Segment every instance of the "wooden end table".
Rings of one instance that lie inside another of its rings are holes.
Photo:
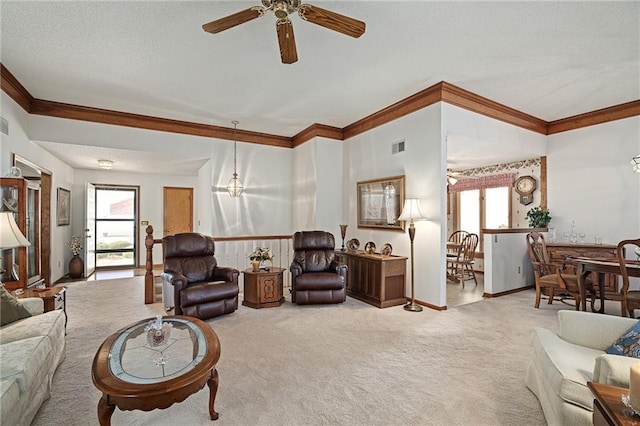
[[[593,414],[593,424],[596,426],[628,426],[640,424],[640,417],[632,416],[628,409],[623,403],[621,399],[621,394],[628,394],[629,389],[593,382],[588,382],[587,385],[594,395]]]
[[[108,425],[116,406],[122,410],[144,410],[163,409],[183,400],[208,385],[210,391],[208,408],[210,420],[216,420],[219,414],[213,409],[219,381],[216,365],[220,356],[220,344],[217,336],[211,327],[197,318],[184,316],[165,316],[162,320],[173,324],[169,340],[162,345],[153,347],[148,345],[145,327],[155,318],[148,318],[121,329],[107,338],[97,351],[92,364],[92,379],[94,384],[103,394],[98,403],[97,409],[100,426]]]
[[[59,309],[63,310],[65,317],[65,328],[67,324],[66,299],[66,287],[59,287],[56,286],[52,287],[48,287],[41,290],[39,289],[25,289],[24,292],[16,296],[18,298],[41,298],[44,303],[44,312],[47,312]]]
[[[261,308],[278,307],[284,302],[283,287],[283,273],[285,269],[281,268],[273,267],[267,271],[263,270],[255,271],[251,268],[241,271],[244,275],[244,292],[242,305],[254,308]]]

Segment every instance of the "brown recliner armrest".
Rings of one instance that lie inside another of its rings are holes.
[[[238,283],[239,270],[229,267],[215,267],[213,273],[212,280],[221,280],[227,282]]]
[[[334,260],[331,264],[330,267],[331,272],[337,273],[338,274],[344,277],[346,281],[347,276],[348,266],[345,264],[340,263]]]
[[[302,265],[301,265],[297,262],[293,261],[290,267],[290,271],[292,274],[292,278],[294,278],[302,274]]]
[[[174,308],[175,315],[182,315],[182,310],[179,302],[180,298],[179,296],[181,291],[187,287],[188,283],[187,278],[183,275],[179,273],[170,271],[165,271],[162,275],[163,279],[170,283],[174,288],[174,298],[175,304]]]

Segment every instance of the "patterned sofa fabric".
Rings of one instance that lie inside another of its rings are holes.
[[[42,303],[33,302],[32,299],[21,299],[33,316],[0,327],[0,385],[0,416],[3,424],[20,425],[30,425],[42,403],[50,397],[51,382],[57,368],[64,358],[66,346],[65,333],[65,314],[61,309],[42,314]]]

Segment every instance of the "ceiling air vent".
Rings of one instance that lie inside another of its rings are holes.
[[[9,126],[8,122],[5,118],[1,117],[0,118],[1,121],[0,126],[1,126],[0,131],[4,134],[8,136],[9,134]]]
[[[405,150],[405,141],[403,140],[392,144],[392,154],[395,154],[406,151]]]

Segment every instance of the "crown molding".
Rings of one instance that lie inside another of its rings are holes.
[[[640,115],[640,100],[634,101],[554,121],[548,122],[478,95],[444,81],[435,84],[355,122],[341,129],[317,123],[311,125],[293,137],[241,130],[217,126],[83,106],[38,99],[34,98],[22,84],[0,63],[1,89],[27,112],[32,114],[153,130],[267,145],[288,148],[294,148],[316,137],[323,137],[338,140],[346,140],[438,102],[445,102],[455,106],[529,130],[546,135],[553,134]]]
[[[549,122],[547,126],[547,134],[553,134],[604,123],[640,115],[640,100],[633,101],[594,111],[562,119]]]
[[[0,88],[17,103],[28,113],[30,113],[31,104],[34,98],[27,90],[13,75],[0,61]]]
[[[316,137],[322,137],[339,140],[344,140],[343,130],[339,128],[316,123],[315,123],[297,134],[292,139],[292,147],[294,148]]]
[[[542,134],[547,134],[547,122],[543,120],[478,95],[446,82],[441,82],[442,97],[442,101],[468,110],[495,119]]]
[[[291,148],[291,139],[286,137],[257,132],[238,130],[231,128],[155,117],[70,104],[34,99],[31,104],[31,114],[84,121],[167,132],[222,139],[282,147]]]
[[[442,100],[441,92],[442,82],[429,87],[366,117],[347,126],[343,130],[343,135],[345,140],[387,123],[436,103]]]

